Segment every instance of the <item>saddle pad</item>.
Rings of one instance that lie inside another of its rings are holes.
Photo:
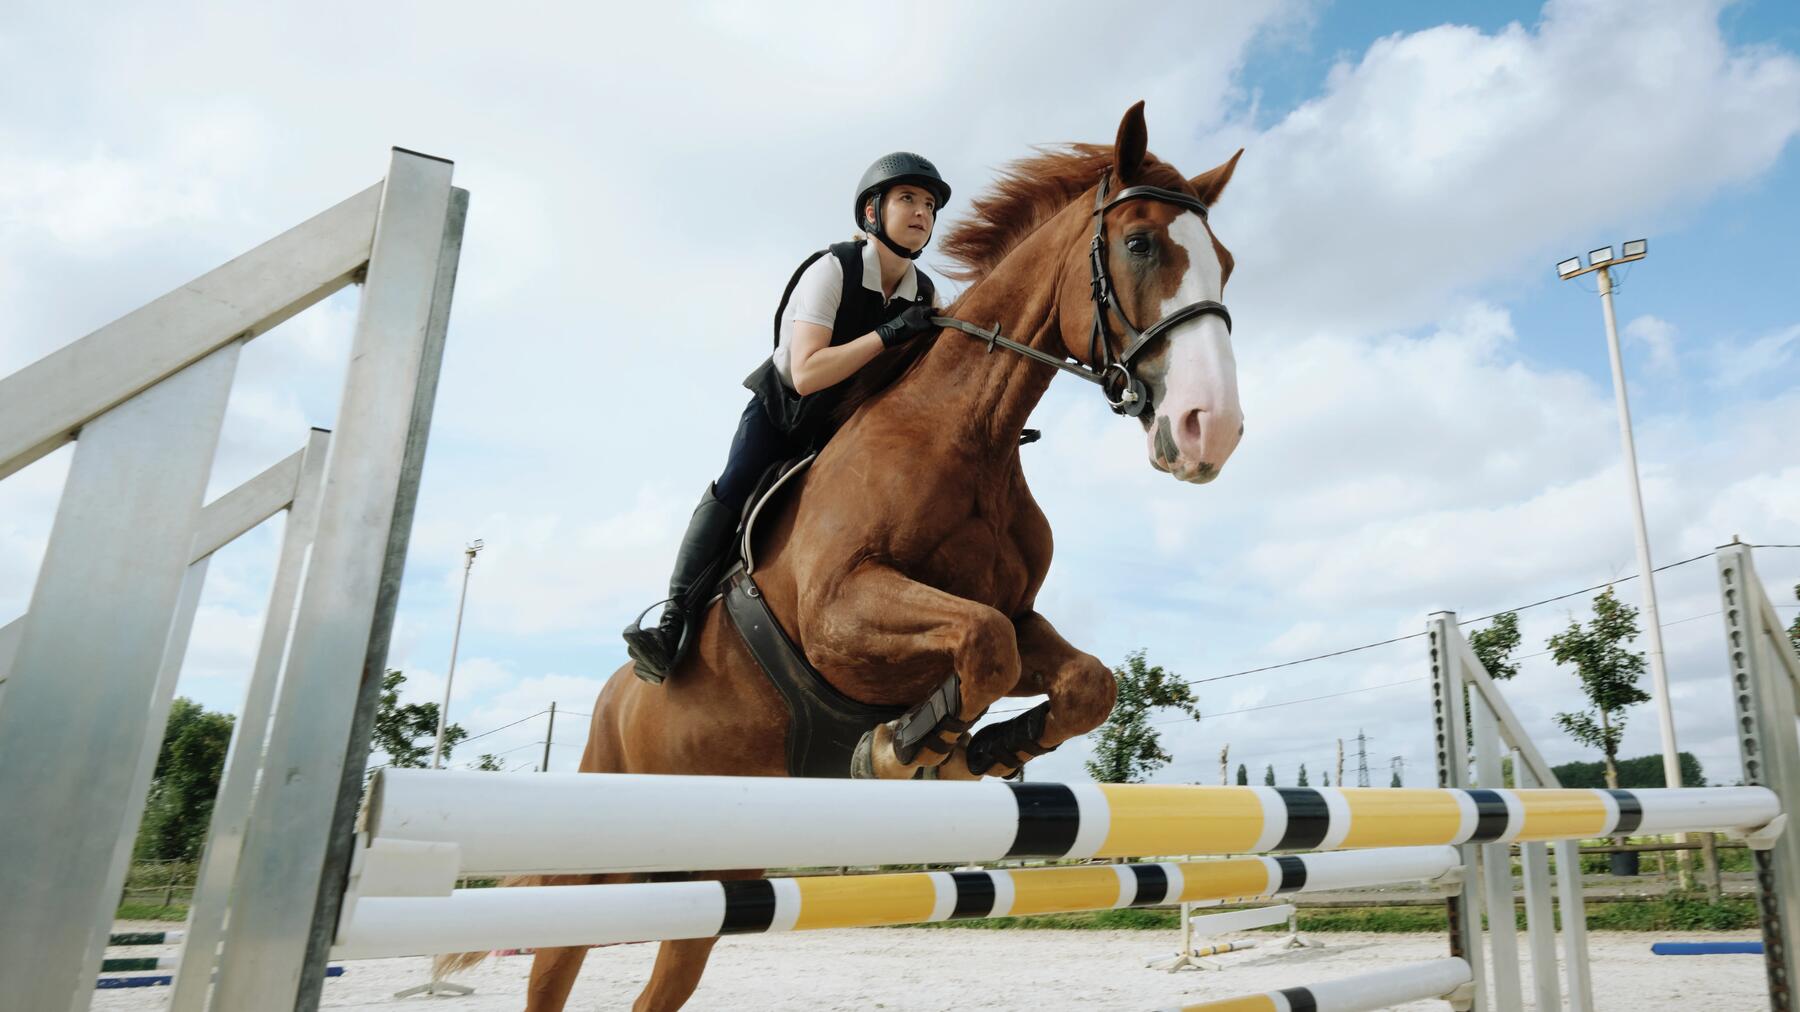
[[[786,746],[790,777],[848,778],[853,750],[865,732],[906,712],[904,706],[875,706],[854,701],[836,690],[815,670],[777,622],[750,574],[740,567],[729,575],[724,599],[727,615],[757,662],[786,703],[790,716]]]

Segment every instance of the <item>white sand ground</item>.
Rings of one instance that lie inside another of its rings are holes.
[[[731,938],[720,944],[688,1010],[965,1010],[1153,1009],[1368,972],[1445,955],[1444,939],[1435,935],[1349,934],[1308,935],[1326,947],[1285,952],[1263,947],[1220,957],[1222,972],[1186,971],[1174,974],[1144,967],[1145,958],[1178,945],[1175,932],[885,929],[854,929]],[[1745,1012],[1768,1008],[1761,956],[1656,957],[1648,949],[1653,940],[1754,940],[1754,932],[1704,935],[1595,933],[1590,940],[1598,1010],[1681,1010],[1685,1012]],[[429,960],[418,958],[348,962],[345,976],[326,981],[323,1006],[332,1009],[418,1009],[445,1012],[496,1012],[521,1009],[530,957],[494,957],[456,979],[477,988],[471,996],[395,1000],[392,993],[427,979]],[[591,950],[568,1008],[577,1012],[627,1009],[649,972],[655,946],[627,945]],[[167,1002],[167,987],[96,992],[94,1010],[161,1009]],[[152,955],[164,949],[114,949],[110,955]],[[1277,935],[1253,933],[1240,936],[1273,945]],[[1419,1002],[1402,1009],[1445,1009],[1440,1002]]]

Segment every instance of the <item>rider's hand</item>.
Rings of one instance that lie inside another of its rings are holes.
[[[890,320],[877,327],[875,331],[885,348],[892,348],[934,329],[930,321],[934,313],[933,307],[922,302],[910,306]]]

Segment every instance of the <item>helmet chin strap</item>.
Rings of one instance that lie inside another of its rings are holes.
[[[887,235],[881,209],[885,199],[885,192],[877,192],[873,201],[875,212],[872,234],[893,253],[906,259],[915,260],[922,254],[924,246],[917,250],[910,250],[894,241]]]

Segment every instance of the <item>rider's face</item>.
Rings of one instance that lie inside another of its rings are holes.
[[[900,184],[887,191],[882,210],[882,221],[889,238],[910,250],[921,250],[929,240],[935,221],[935,201],[931,194],[923,188],[908,184]]]

